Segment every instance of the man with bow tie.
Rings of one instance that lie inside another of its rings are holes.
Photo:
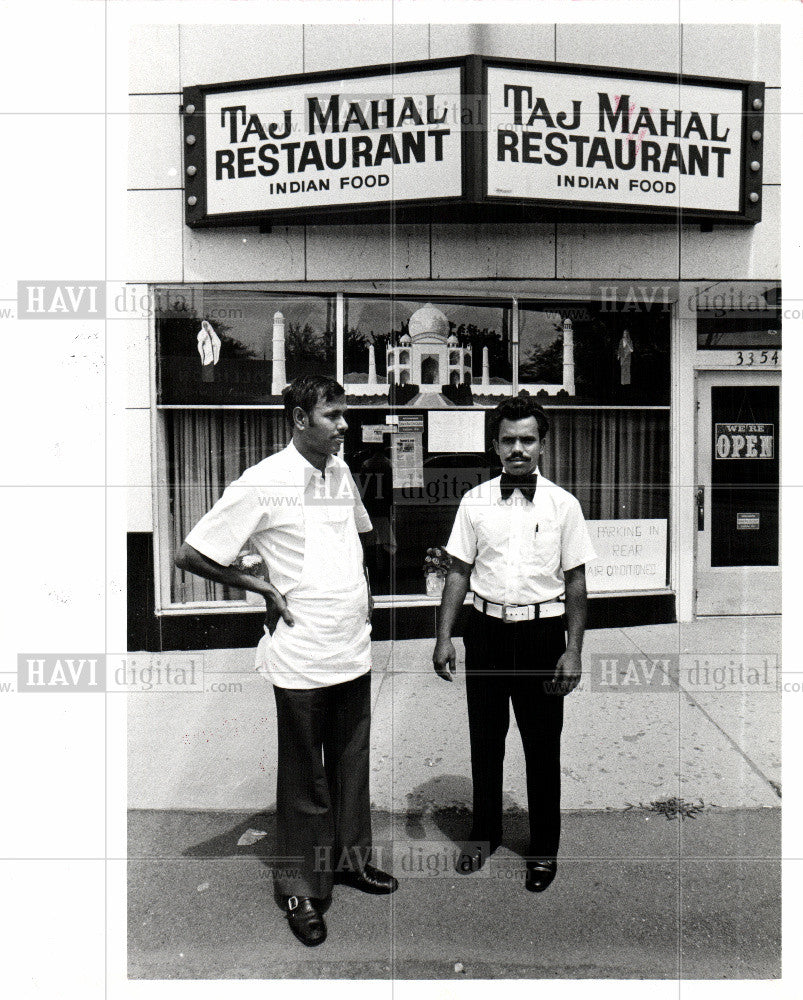
[[[443,592],[433,664],[438,676],[450,682],[455,671],[455,651],[451,639],[453,626],[470,586],[473,596],[465,632],[467,698],[473,785],[473,829],[456,865],[458,872],[477,871],[501,842],[503,762],[511,701],[525,753],[530,836],[525,887],[532,892],[543,892],[555,878],[560,831],[560,739],[563,721],[563,697],[576,687],[581,677],[581,650],[586,618],[585,561],[596,557],[578,500],[540,474],[538,464],[550,420],[540,406],[527,396],[503,400],[492,415],[493,445],[503,465],[503,475],[468,491],[462,499],[446,549],[453,559]]]

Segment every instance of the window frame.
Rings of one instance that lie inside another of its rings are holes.
[[[160,616],[206,615],[233,612],[264,612],[263,601],[235,600],[177,603],[170,600],[170,572],[173,556],[167,535],[170,520],[168,483],[166,410],[261,410],[280,411],[284,408],[278,403],[238,403],[162,404],[157,401],[158,374],[155,298],[156,289],[205,285],[223,291],[262,291],[278,297],[331,296],[335,299],[336,339],[336,377],[344,386],[345,298],[397,298],[424,303],[452,302],[510,308],[510,330],[513,379],[508,396],[534,387],[534,383],[519,383],[519,309],[521,305],[539,305],[561,301],[582,303],[598,301],[591,292],[582,290],[575,295],[563,288],[538,294],[528,291],[518,294],[513,290],[489,295],[485,287],[460,293],[440,290],[436,281],[421,281],[407,294],[403,286],[394,293],[386,290],[352,289],[343,283],[319,283],[324,287],[300,288],[288,282],[195,282],[187,283],[153,282],[148,286],[151,308],[149,313],[152,504],[154,547],[154,583],[155,615]],[[660,410],[669,412],[669,474],[667,582],[664,587],[647,590],[605,592],[589,597],[636,597],[677,593],[678,566],[675,545],[678,504],[672,494],[672,478],[677,465],[675,420],[678,386],[679,346],[681,327],[676,300],[669,304],[669,340],[670,398],[667,404],[594,405],[582,404],[575,406],[563,399],[546,405],[563,410],[581,409],[632,410]],[[374,595],[377,608],[434,606],[441,598],[420,593],[407,594]],[[360,402],[359,409],[389,409],[387,401],[375,403]],[[491,404],[474,404],[485,411],[494,408]],[[350,383],[346,388],[356,393],[357,384]]]

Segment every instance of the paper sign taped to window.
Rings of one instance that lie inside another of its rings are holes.
[[[423,488],[424,484],[423,467],[423,436],[420,431],[404,432],[400,431],[393,434],[391,455],[392,465],[392,480],[394,489],[415,488]]]
[[[362,443],[371,443],[382,442],[385,434],[390,433],[390,426],[384,425],[362,425]]]
[[[586,564],[586,577],[589,593],[661,589],[666,586],[667,552],[667,519],[623,519],[619,520],[590,520],[586,522],[597,557]]]
[[[465,411],[432,410],[428,412],[428,452],[433,453],[447,452],[470,453],[483,453],[485,449],[485,416],[483,410]]]

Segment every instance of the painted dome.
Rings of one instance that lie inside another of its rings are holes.
[[[444,313],[428,302],[427,304],[415,311],[410,318],[408,326],[409,332],[412,338],[427,334],[435,334],[445,339],[449,332],[449,322]]]

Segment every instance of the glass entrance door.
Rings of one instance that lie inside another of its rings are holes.
[[[696,615],[758,614],[781,613],[780,534],[780,377],[779,373],[709,373],[697,373],[697,473],[696,496],[697,538],[696,561]]]

